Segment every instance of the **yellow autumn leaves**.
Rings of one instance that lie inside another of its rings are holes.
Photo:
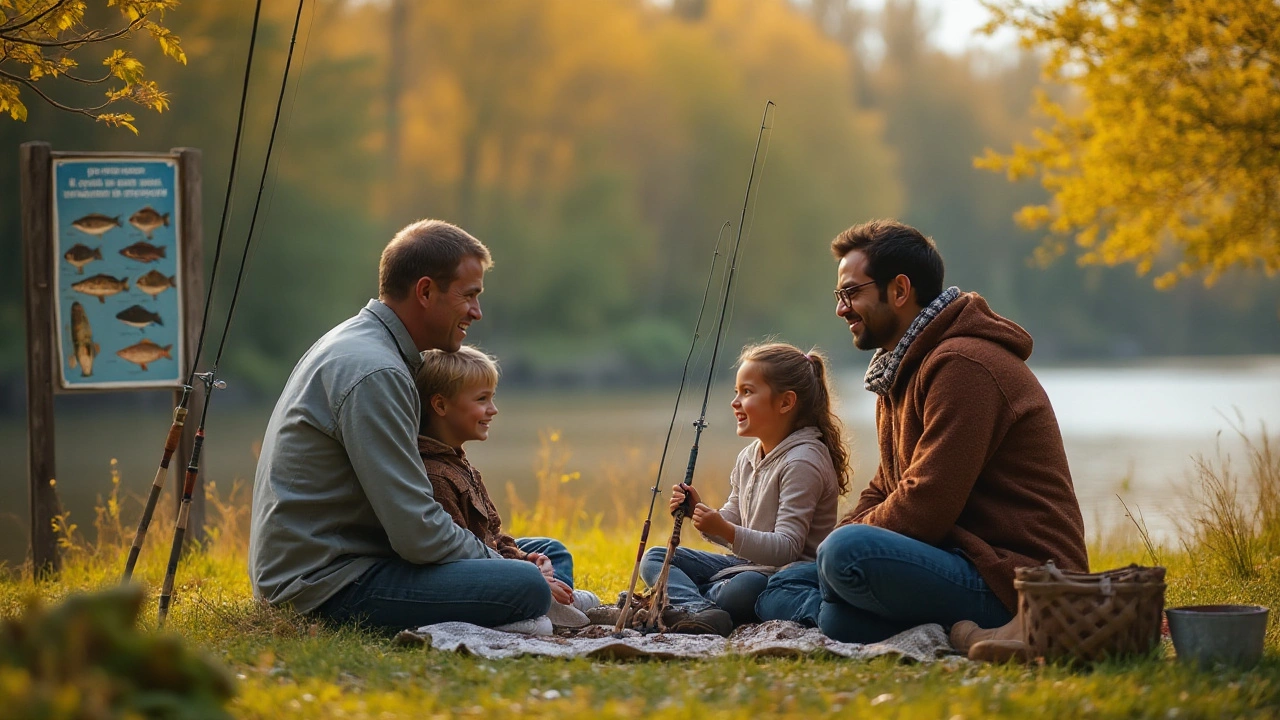
[[[1023,226],[1047,228],[1051,235],[1039,253],[1046,260],[1064,253],[1073,240],[1082,264],[1134,264],[1139,274],[1154,272],[1157,287],[1169,287],[1180,279],[1201,274],[1208,285],[1231,267],[1259,268],[1272,275],[1280,268],[1280,3],[1255,0],[1132,0],[1126,3],[1071,0],[1049,9],[1020,0],[986,2],[995,15],[992,25],[1015,27],[1026,46],[1047,49],[1046,79],[1067,83],[1076,93],[1064,104],[1040,96],[1039,105],[1050,126],[1037,132],[1035,146],[1016,145],[1008,155],[989,150],[976,165],[1006,173],[1011,180],[1035,174],[1052,196],[1049,204],[1024,207],[1016,217]]]
[[[7,112],[13,120],[25,121],[28,114],[23,94],[29,93],[60,109],[82,114],[109,125],[127,128],[136,134],[133,115],[125,112],[106,112],[108,107],[124,99],[159,113],[168,107],[167,95],[154,83],[144,79],[144,67],[132,54],[121,48],[111,50],[101,64],[107,68],[106,74],[90,76],[76,74],[80,63],[74,56],[86,48],[123,44],[137,32],[149,33],[166,56],[185,65],[186,59],[179,37],[159,23],[166,11],[178,6],[178,0],[105,0],[105,7],[117,9],[122,17],[115,28],[85,29],[85,14],[89,4],[83,0],[0,0],[0,113]],[[98,85],[118,80],[121,84],[108,86],[104,92],[106,100],[95,107],[60,101],[53,90],[39,82],[60,77],[85,85]]]

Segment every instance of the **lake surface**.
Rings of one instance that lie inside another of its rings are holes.
[[[1127,522],[1116,494],[1141,511],[1156,536],[1173,538],[1195,455],[1214,456],[1218,442],[1239,469],[1243,465],[1242,444],[1231,427],[1239,415],[1254,438],[1262,421],[1274,437],[1280,430],[1280,357],[1193,359],[1122,365],[1035,369],[1053,403],[1061,425],[1076,486],[1090,537]],[[674,389],[610,394],[498,392],[499,413],[489,442],[468,445],[468,453],[505,512],[508,482],[525,502],[534,499],[539,450],[555,430],[554,451],[568,454],[557,466],[581,475],[564,486],[587,497],[589,510],[647,506],[674,399]],[[92,526],[94,502],[110,490],[110,460],[118,457],[124,490],[141,498],[151,482],[170,420],[168,393],[92,398],[59,397],[57,423],[57,481],[65,505],[82,529]],[[224,487],[234,480],[252,480],[256,450],[271,407],[215,406],[207,424],[204,475]],[[26,555],[28,529],[24,418],[0,418],[0,451],[6,459],[0,478],[0,561],[16,563]],[[699,457],[697,483],[708,488],[708,501],[721,502],[730,465],[745,441],[735,436],[728,406],[731,394],[727,387],[713,390]],[[861,388],[861,367],[839,373],[842,414],[852,434],[856,488],[864,487],[876,461],[873,397]],[[684,399],[662,479],[664,487],[681,480],[687,461],[700,394]],[[125,510],[136,519],[140,500]]]

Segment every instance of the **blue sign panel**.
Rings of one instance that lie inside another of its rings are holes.
[[[53,220],[56,268],[54,275],[62,389],[115,389],[180,386],[184,379],[182,349],[181,251],[178,165],[175,157],[150,158],[97,156],[53,159]]]

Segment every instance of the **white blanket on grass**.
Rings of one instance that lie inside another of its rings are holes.
[[[628,629],[621,638],[534,636],[503,632],[466,623],[452,622],[423,626],[414,631],[404,631],[396,639],[398,643],[408,645],[427,645],[437,650],[463,653],[491,659],[533,656],[568,658],[578,657],[624,659],[702,659],[734,654],[749,656],[835,656],[860,660],[888,655],[925,664],[953,652],[943,628],[936,624],[922,625],[894,636],[882,642],[870,644],[844,643],[830,639],[817,630],[786,621],[769,621],[764,623],[740,627],[728,638],[704,635],[664,634],[643,635]]]

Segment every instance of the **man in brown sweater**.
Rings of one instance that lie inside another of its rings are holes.
[[[761,619],[788,619],[818,627],[837,640],[871,643],[918,624],[933,622],[949,626],[966,619],[988,628],[1008,623],[1017,607],[1013,569],[1053,560],[1062,569],[1085,571],[1088,565],[1082,522],[1058,425],[1047,395],[1025,362],[1032,350],[1032,338],[1018,325],[994,313],[979,295],[943,287],[943,262],[933,242],[915,229],[895,221],[873,221],[842,232],[831,245],[838,264],[837,314],[849,325],[856,348],[876,351],[865,378],[865,388],[877,394],[876,417],[880,465],[857,504],[819,548],[816,563],[796,563],[773,576],[756,606]]]

